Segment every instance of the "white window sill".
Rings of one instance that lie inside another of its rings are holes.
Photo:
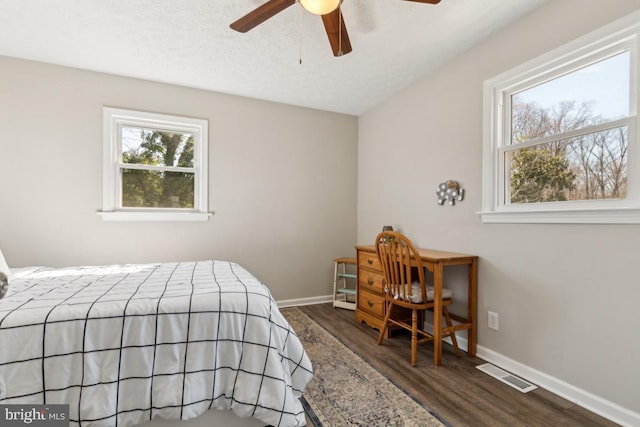
[[[213,213],[205,212],[172,212],[128,211],[98,211],[97,213],[105,221],[190,221],[208,221],[209,217],[213,215]]]
[[[481,216],[483,223],[561,223],[565,224],[569,223],[582,224],[640,224],[640,208],[613,208],[601,209],[595,208],[593,209],[566,210],[542,211],[490,211],[476,212]]]

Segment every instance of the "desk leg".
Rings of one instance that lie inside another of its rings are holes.
[[[434,281],[434,313],[433,317],[434,333],[434,366],[440,366],[442,359],[442,299],[443,277],[443,264],[439,262],[434,265],[433,275]]]
[[[471,327],[468,331],[468,347],[467,352],[469,357],[473,357],[476,355],[477,339],[477,272],[478,268],[477,263],[477,258],[474,258],[468,268],[468,315],[467,317],[471,323]]]

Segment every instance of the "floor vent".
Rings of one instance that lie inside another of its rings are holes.
[[[534,390],[538,387],[537,386],[522,379],[508,372],[489,363],[479,365],[475,367],[480,370],[506,384],[524,393]]]

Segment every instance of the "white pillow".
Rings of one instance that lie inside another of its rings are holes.
[[[11,274],[10,270],[8,266],[2,253],[1,248],[0,251],[0,272],[2,272],[8,277],[6,278],[10,278]]]

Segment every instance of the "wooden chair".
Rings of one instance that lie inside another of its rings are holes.
[[[376,249],[382,268],[384,276],[384,293],[386,308],[384,323],[379,333],[378,344],[382,344],[387,330],[390,324],[396,325],[411,331],[411,366],[416,366],[417,354],[417,344],[434,340],[433,335],[423,330],[424,314],[426,310],[433,309],[434,291],[426,286],[424,269],[416,248],[407,237],[400,233],[391,231],[384,231],[376,237]],[[452,325],[447,306],[451,304],[451,291],[443,288],[443,314],[447,326],[451,329]],[[411,311],[411,325],[401,316],[392,316],[393,309],[399,307]],[[444,335],[450,337],[457,356],[460,357],[460,352],[454,332],[449,332]]]

